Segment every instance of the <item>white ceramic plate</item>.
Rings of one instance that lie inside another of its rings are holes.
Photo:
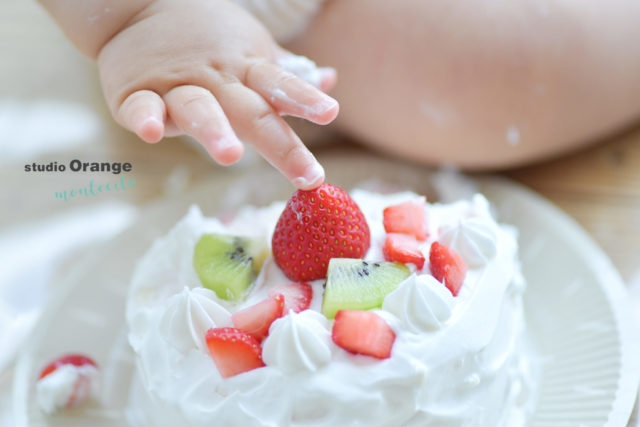
[[[476,177],[475,183],[494,205],[500,222],[515,224],[520,230],[521,257],[528,288],[524,299],[529,332],[543,362],[535,412],[528,424],[532,427],[593,426],[626,426],[635,399],[640,375],[640,353],[637,332],[633,327],[627,295],[620,278],[608,259],[579,226],[559,210],[529,191],[515,184],[489,177]],[[46,311],[17,364],[13,392],[14,422],[16,426],[122,426],[133,362],[126,340],[124,312],[128,281],[137,259],[147,250],[154,239],[162,235],[185,214],[190,203],[198,203],[209,216],[226,214],[245,204],[263,205],[275,200],[288,198],[292,190],[282,177],[269,168],[242,175],[228,173],[185,195],[150,206],[135,225],[107,245],[97,248],[78,261],[78,267],[65,282],[64,290]],[[99,401],[87,407],[47,417],[38,410],[34,397],[34,384],[39,371],[49,360],[68,352],[82,352],[94,357],[103,370],[104,380]],[[434,192],[433,182],[443,179],[426,169],[392,162],[368,155],[340,153],[326,156],[323,161],[331,182],[348,189],[358,185],[412,190],[432,196]],[[446,180],[452,192],[468,186],[468,182]]]

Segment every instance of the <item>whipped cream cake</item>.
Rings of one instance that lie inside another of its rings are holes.
[[[136,367],[128,412],[129,423],[137,426],[524,426],[529,381],[524,340],[522,297],[525,288],[517,255],[517,232],[513,227],[496,223],[482,194],[450,204],[427,203],[424,198],[409,192],[383,195],[356,189],[349,195],[327,183],[312,192],[297,192],[288,203],[278,202],[263,208],[245,207],[228,223],[205,217],[196,206],[165,236],[159,239],[139,262],[133,278],[127,306],[129,341],[135,353]]]

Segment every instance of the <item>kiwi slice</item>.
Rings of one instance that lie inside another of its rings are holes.
[[[360,259],[334,258],[329,261],[326,286],[323,297],[322,312],[328,318],[334,318],[338,310],[344,309],[351,310],[365,310],[381,307],[385,296],[392,291],[404,280],[411,275],[409,268],[403,264],[394,262],[378,262],[364,261]]]
[[[253,281],[255,276],[259,271],[269,250],[261,239],[214,233],[202,235],[194,250],[193,265],[203,286],[215,292],[219,298],[231,301],[237,300],[243,297]]]
[[[245,238],[247,241],[247,252],[253,259],[253,272],[257,275],[259,274],[266,259],[271,253],[271,252],[266,240],[262,239],[249,239]]]

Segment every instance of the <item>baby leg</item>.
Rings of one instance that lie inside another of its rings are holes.
[[[630,123],[640,116],[640,43],[640,3],[629,0],[566,2],[540,0],[465,2],[408,0],[397,2],[382,0],[327,1],[306,33],[289,46],[292,50],[338,69],[338,83],[332,94],[341,102],[341,112],[337,123],[340,129],[377,148],[414,160],[431,163],[446,162],[473,169],[513,166],[558,154],[585,144]]]

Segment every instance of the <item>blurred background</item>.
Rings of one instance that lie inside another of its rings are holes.
[[[9,383],[11,361],[52,290],[49,285],[72,264],[74,258],[87,244],[108,240],[137,218],[140,207],[160,198],[180,194],[223,171],[204,155],[196,146],[181,138],[168,139],[156,145],[145,144],[113,122],[102,97],[95,65],[79,54],[37,2],[20,0],[3,0],[0,5],[0,414],[7,403],[5,385]],[[634,295],[636,310],[640,314],[640,130],[638,126],[573,155],[542,164],[499,173],[528,187],[549,199],[581,224],[609,256]],[[130,162],[134,169],[127,176],[136,183],[126,191],[107,193],[91,198],[75,198],[65,202],[55,198],[55,192],[86,186],[92,178],[97,184],[118,181],[119,175],[64,172],[25,172],[25,164],[69,163],[73,158],[89,162]],[[312,131],[304,141],[313,141],[317,151],[357,147],[357,143],[332,135],[319,137]],[[250,167],[263,161],[250,152],[236,169]]]

